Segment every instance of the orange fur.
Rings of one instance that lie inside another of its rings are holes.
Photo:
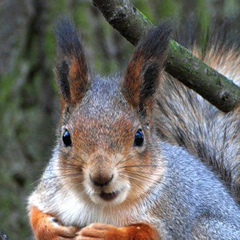
[[[86,227],[81,230],[74,227],[67,227],[61,226],[60,222],[54,222],[55,219],[52,215],[44,213],[37,208],[33,206],[30,210],[30,222],[35,234],[35,238],[38,240],[51,240],[68,239],[81,240],[86,238],[90,239],[101,240],[99,239],[106,240],[161,240],[156,230],[151,226],[147,224],[143,223],[134,224],[129,226],[117,228],[117,227],[111,225],[96,223]]]
[[[73,57],[72,62],[69,74],[70,87],[71,99],[71,103],[74,104],[78,103],[83,97],[88,88],[88,77],[87,68],[86,64],[78,61],[78,59],[74,58]],[[78,80],[81,79],[81,81]]]
[[[137,107],[139,105],[140,101],[140,95],[142,83],[142,78],[143,64],[145,63],[144,59],[145,61],[144,57],[139,54],[135,54],[132,59],[127,70],[126,77],[125,75],[124,88],[128,91],[125,91],[126,96],[130,104],[132,104],[133,107]],[[129,93],[134,93],[132,92],[136,93],[134,95]]]
[[[67,227],[61,226],[61,222],[53,222],[57,220],[52,216],[52,215],[44,213],[37,208],[33,206],[30,210],[30,221],[32,229],[34,229],[34,232],[36,239],[41,240],[59,240],[60,238],[64,239],[68,239],[73,238],[78,230],[77,228],[73,227]]]
[[[85,238],[83,237],[85,237],[97,240],[103,239],[106,240],[160,240],[160,239],[156,230],[149,225],[147,224],[141,223],[137,223],[139,224],[135,224],[125,227],[118,228],[114,226],[105,224],[93,224],[87,227],[82,229],[77,235],[76,240],[80,240]]]

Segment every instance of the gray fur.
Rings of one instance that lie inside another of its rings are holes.
[[[167,162],[167,171],[163,185],[158,191],[159,198],[156,201],[155,206],[152,210],[153,214],[159,216],[161,220],[165,223],[167,234],[163,239],[214,239],[218,240],[235,239],[240,239],[240,211],[238,205],[232,198],[223,185],[211,171],[198,160],[179,147],[175,147],[168,144],[161,143],[162,156]]]
[[[193,91],[187,88],[169,76],[165,76],[162,83],[161,88],[159,88],[155,122],[157,127],[158,134],[164,139],[172,144],[182,146],[195,156],[199,158],[220,177],[239,202],[240,200],[240,149],[239,145],[240,139],[240,125],[239,110],[237,109],[229,113],[224,113],[218,110],[198,95]]]

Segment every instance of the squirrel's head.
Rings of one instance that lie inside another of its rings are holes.
[[[156,152],[152,113],[155,100],[155,92],[159,84],[160,74],[163,68],[171,32],[167,25],[160,26],[151,30],[138,45],[124,75],[120,77],[105,79],[93,76],[89,70],[81,43],[75,28],[68,20],[59,24],[57,33],[59,60],[56,70],[57,82],[61,93],[62,115],[58,132],[58,140],[57,147],[60,175],[67,185],[80,196],[89,201],[102,206],[114,205],[132,202],[137,199],[149,189],[156,179],[160,179],[164,170],[163,166],[158,158],[160,154]]]

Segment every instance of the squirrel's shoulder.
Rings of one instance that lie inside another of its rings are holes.
[[[161,152],[163,157],[166,161],[166,173],[164,186],[168,186],[168,190],[173,191],[177,189],[181,189],[183,195],[185,194],[189,194],[193,196],[200,196],[195,202],[206,201],[207,198],[210,203],[215,202],[215,199],[220,198],[222,199],[218,201],[231,201],[233,205],[237,206],[236,202],[231,196],[228,189],[224,184],[225,183],[198,158],[189,153],[188,151],[181,147],[171,145],[165,142],[161,142]]]

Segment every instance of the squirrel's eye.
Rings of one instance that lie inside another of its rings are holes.
[[[67,147],[72,145],[71,136],[68,130],[65,130],[65,131],[62,137],[63,142],[66,147]]]
[[[135,135],[134,144],[134,146],[139,147],[143,146],[144,140],[144,135],[141,129],[138,129],[138,130]]]

